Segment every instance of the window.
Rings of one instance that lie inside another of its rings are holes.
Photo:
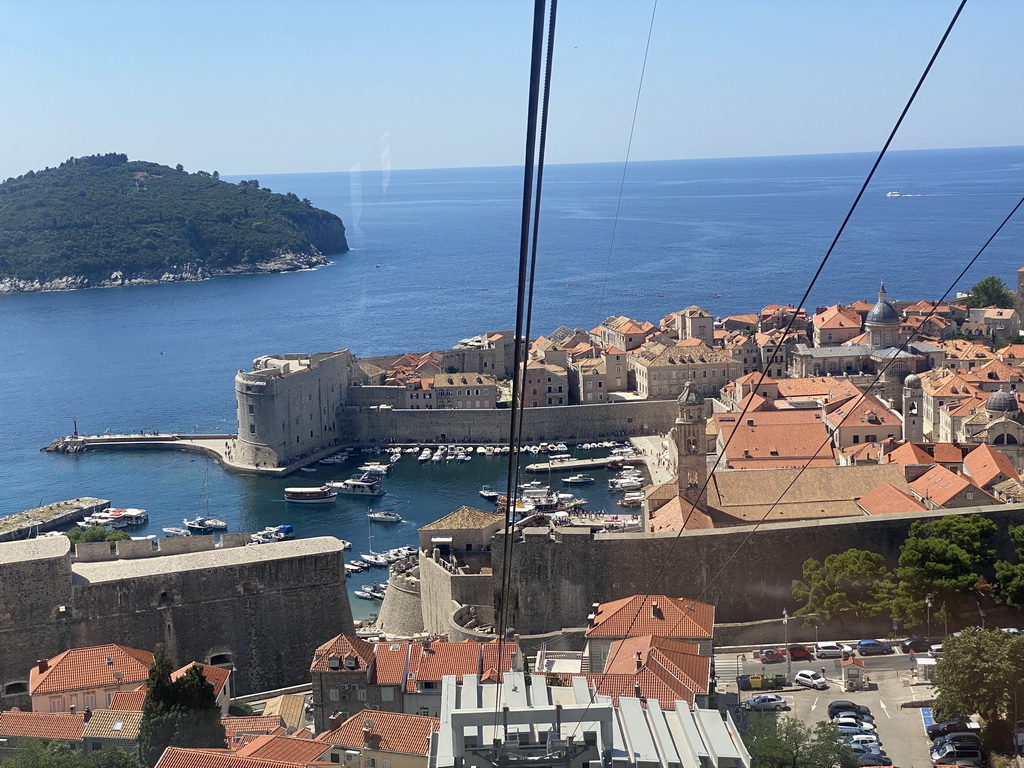
[[[249,428],[250,434],[255,435],[256,431],[256,428],[254,424],[249,424]]]
[[[249,403],[248,408],[248,413],[251,415],[255,414],[254,413],[254,405]]]
[[[425,706],[421,706],[418,710],[418,714],[422,716],[429,716],[429,708]]]
[[[336,688],[330,688],[329,691],[329,701],[335,702],[339,701],[339,690]]]
[[[94,709],[96,708],[96,697],[95,692],[88,692],[84,694],[84,704],[87,708]]]
[[[336,753],[332,752],[330,756],[330,762],[335,763],[340,763],[340,756]]]
[[[357,699],[360,701],[367,701],[367,691],[364,689],[359,689],[357,695]]]
[[[55,697],[50,699],[50,712],[61,712],[63,709],[63,701],[61,697]]]
[[[385,702],[393,702],[395,693],[394,688],[389,686],[381,687],[381,700]]]

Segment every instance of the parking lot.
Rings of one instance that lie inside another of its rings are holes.
[[[909,658],[900,653],[894,655],[864,659],[869,685],[867,691],[847,692],[842,690],[840,666],[837,660],[820,660],[792,664],[792,672],[804,669],[824,670],[830,688],[822,690],[788,688],[771,692],[785,696],[789,707],[779,715],[793,717],[809,724],[828,719],[827,708],[831,701],[843,699],[870,707],[883,751],[900,768],[931,768],[929,750],[931,743],[925,735],[921,709],[917,707],[902,708],[902,703],[932,698],[935,690],[928,684],[915,682],[910,673],[911,663]],[[785,664],[762,665],[750,659],[745,659],[738,664],[744,668],[743,674],[784,673]],[[740,701],[756,696],[761,691],[741,691]]]

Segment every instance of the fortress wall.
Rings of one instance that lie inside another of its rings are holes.
[[[440,410],[357,409],[345,408],[347,438],[359,442],[498,442],[508,440],[511,412],[507,409]],[[529,442],[543,440],[589,440],[612,437],[621,433],[631,435],[667,432],[671,429],[677,415],[677,406],[674,400],[533,408],[526,410],[523,422],[523,438]]]
[[[377,622],[378,627],[388,635],[410,636],[423,630],[424,625],[423,621],[419,579],[392,573],[389,578],[389,584]]]
[[[981,514],[999,525],[995,547],[1002,557],[1010,554],[1012,547],[1005,534],[1007,526],[1024,523],[1024,505],[1000,506],[824,521],[773,524],[753,530],[752,526],[690,532],[677,539],[674,533],[594,534],[576,529],[560,529],[553,535],[542,529],[526,529],[514,549],[512,575],[513,626],[522,634],[543,633],[586,618],[593,604],[649,592],[700,599],[717,605],[717,622],[739,622],[778,617],[784,608],[795,609],[790,582],[802,578],[802,562],[855,548],[882,553],[890,567],[896,566],[900,547],[915,520],[941,517],[947,514]],[[500,575],[505,562],[501,533],[493,542],[495,606],[500,605]],[[659,576],[659,565],[668,564]]]
[[[451,588],[452,600],[461,605],[473,605],[486,606],[491,605],[493,598],[493,578],[491,574],[464,574],[451,576]]]
[[[423,626],[427,632],[434,634],[444,634],[448,629],[448,622],[453,612],[460,607],[452,598],[452,574],[435,561],[423,555],[420,559],[421,602]]]

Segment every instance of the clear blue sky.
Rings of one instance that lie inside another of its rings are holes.
[[[532,4],[524,0],[464,1],[308,0],[102,1],[0,0],[0,179],[58,163],[72,155],[119,151],[132,157],[228,174],[379,169],[386,153],[393,169],[518,164],[522,161]],[[878,150],[957,4],[951,0],[663,0],[658,8],[633,145],[633,160],[821,153]],[[621,161],[624,157],[652,5],[650,0],[561,0],[556,46],[549,162]],[[971,0],[894,148],[1023,145],[1024,4],[1017,0]]]

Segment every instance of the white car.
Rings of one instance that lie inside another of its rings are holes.
[[[823,658],[841,658],[846,654],[848,655],[853,653],[853,648],[848,645],[831,642],[818,642],[814,647],[816,657],[820,659]]]
[[[820,673],[812,670],[801,670],[795,673],[793,680],[795,684],[820,690],[828,688],[828,682]]]
[[[943,651],[943,644],[936,644],[931,646],[928,655],[933,658],[941,658]]]
[[[847,741],[852,744],[859,744],[871,746],[871,745],[878,746],[881,744],[880,740],[876,734],[870,733],[863,733],[861,734],[851,734],[847,736]]]
[[[853,728],[857,728],[862,731],[875,732],[875,725],[872,723],[865,722],[852,717],[840,717],[832,718],[832,723],[839,727]]]

